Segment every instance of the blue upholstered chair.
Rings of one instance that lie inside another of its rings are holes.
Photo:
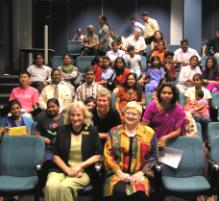
[[[82,46],[80,41],[68,41],[67,44],[67,52],[71,54],[74,58],[74,56],[79,56],[81,51]]]
[[[34,199],[35,201],[39,200],[38,183],[38,178],[36,169],[36,165],[43,160],[45,149],[45,143],[43,138],[34,136],[14,137],[4,136],[2,141],[0,145],[0,164],[1,168],[0,183],[0,196],[14,195],[29,194],[34,194]]]
[[[94,58],[94,56],[78,56],[76,59],[76,65],[81,73],[85,73],[86,68],[91,66],[91,63]]]
[[[61,65],[63,64],[63,56],[57,55],[55,56],[53,56],[51,62],[51,64],[52,68],[56,68]]]
[[[208,138],[209,144],[211,147],[211,145],[214,140],[214,138],[218,136],[219,138],[219,122],[210,122],[208,125],[207,131],[208,133]]]
[[[181,196],[183,197],[187,195],[191,196],[195,198],[199,195],[207,194],[210,190],[210,184],[203,175],[204,165],[204,161],[205,159],[202,145],[202,141],[198,138],[181,136],[176,139],[169,142],[167,147],[171,147],[179,149],[183,151],[182,157],[178,168],[176,169],[170,167],[166,165],[163,165],[161,173],[162,192],[163,198],[166,195],[170,195]]]

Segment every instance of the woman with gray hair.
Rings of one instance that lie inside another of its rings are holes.
[[[64,123],[65,125],[58,130],[53,160],[56,166],[53,170],[49,173],[45,188],[45,201],[71,201],[75,199],[78,190],[82,189],[89,184],[95,173],[94,170],[94,163],[101,161],[101,144],[98,137],[98,131],[96,127],[92,125],[91,114],[88,110],[84,103],[80,101],[75,102],[71,103],[65,115]]]
[[[124,111],[124,124],[115,127],[110,130],[109,135],[105,144],[104,149],[104,162],[106,173],[106,181],[104,187],[104,195],[111,200],[116,201],[134,201],[136,200],[141,201],[145,201],[149,200],[150,192],[150,184],[149,180],[147,176],[152,174],[152,167],[156,161],[157,155],[157,148],[156,139],[153,131],[150,127],[144,126],[140,123],[141,116],[142,112],[142,108],[140,104],[134,101],[131,101],[125,106]]]

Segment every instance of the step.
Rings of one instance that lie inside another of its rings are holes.
[[[0,75],[0,83],[19,83],[19,80],[18,75]]]
[[[17,83],[0,83],[0,94],[10,94],[13,88],[17,87],[20,85]]]

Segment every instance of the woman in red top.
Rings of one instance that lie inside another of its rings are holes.
[[[117,57],[117,59],[115,61],[114,67],[115,73],[115,77],[114,81],[115,85],[116,88],[120,88],[125,82],[127,77],[130,72],[130,69],[126,67],[126,65],[125,60],[121,57]]]
[[[92,63],[92,67],[95,69],[96,73],[96,76],[95,81],[98,82],[101,80],[102,72],[103,60],[101,56],[97,56],[93,59]]]

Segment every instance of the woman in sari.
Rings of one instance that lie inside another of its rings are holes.
[[[144,125],[148,125],[154,129],[155,131],[156,136],[158,140],[158,146],[163,148],[166,144],[167,140],[174,138],[175,138],[181,134],[186,123],[186,119],[184,111],[182,107],[177,103],[179,99],[179,95],[177,90],[175,86],[173,84],[169,83],[164,83],[158,88],[157,93],[157,100],[155,100],[151,103],[149,104],[144,113],[143,117],[143,121]]]

